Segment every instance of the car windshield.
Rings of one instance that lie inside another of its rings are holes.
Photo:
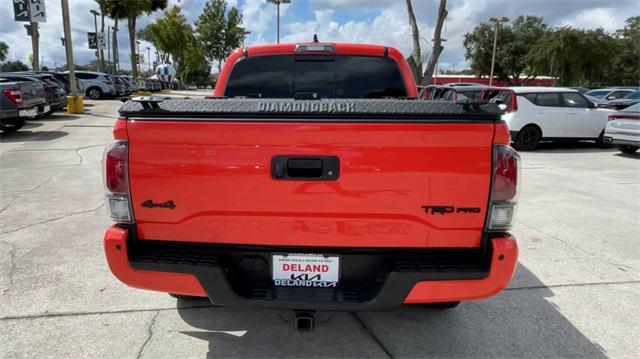
[[[587,95],[598,98],[603,98],[612,91],[606,90],[595,90],[585,93],[585,95]]]
[[[383,57],[340,55],[275,55],[250,57],[237,63],[230,74],[225,93],[229,98],[241,96],[271,98],[291,98],[301,94],[317,94],[322,98],[368,98],[405,97],[406,93],[402,77],[396,64],[392,59]]]
[[[623,98],[628,99],[640,99],[640,91],[635,91]]]

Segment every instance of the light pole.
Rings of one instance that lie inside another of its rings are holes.
[[[141,68],[140,63],[140,43],[142,43],[138,40],[136,40],[137,47],[137,51],[135,56],[136,66],[138,70],[139,73]]]
[[[287,4],[291,2],[291,0],[267,0],[267,2],[271,3],[276,4],[277,8],[277,43],[279,43],[280,37],[280,4]]]
[[[492,17],[488,20],[491,22],[495,22],[496,23],[496,27],[495,31],[493,49],[491,66],[489,82],[489,87],[490,85],[491,87],[493,78],[495,63],[497,44],[499,25],[500,23],[505,22],[505,23],[509,21],[510,20],[506,17],[503,16],[499,17]]]
[[[111,61],[111,44],[110,40],[111,34],[111,28],[109,25],[107,28],[107,40],[106,38],[107,46],[107,63],[108,73],[112,74],[113,76],[113,69]]]
[[[97,47],[96,50],[96,56],[98,61],[97,64],[97,68],[98,72],[102,72],[101,65],[101,60],[100,55],[98,38],[97,23],[97,17],[100,13],[98,11],[94,10],[90,10],[90,13],[93,14],[94,18],[94,24],[96,39],[96,43]]]
[[[150,47],[146,47],[148,55],[148,72],[152,71],[151,70],[151,62],[150,51]]]

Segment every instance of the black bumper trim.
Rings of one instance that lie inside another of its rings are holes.
[[[377,249],[302,248],[234,246],[138,240],[130,254],[130,264],[134,269],[191,274],[196,276],[214,304],[225,306],[328,310],[385,310],[400,307],[415,284],[422,281],[482,279],[488,277],[491,258],[491,249],[484,254],[478,249],[417,249],[399,250]],[[308,252],[340,255],[342,272],[340,285],[336,288],[279,287],[270,283],[271,255],[275,252],[289,252],[293,253]],[[251,258],[250,264],[242,262]]]

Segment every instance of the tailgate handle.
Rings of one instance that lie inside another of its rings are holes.
[[[338,157],[332,156],[310,156],[306,157],[294,156],[273,156],[271,163],[271,173],[273,179],[284,180],[308,180],[331,181],[337,180],[339,176],[339,161]]]

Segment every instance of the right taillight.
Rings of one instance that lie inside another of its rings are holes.
[[[133,219],[130,203],[130,196],[128,176],[128,144],[126,140],[114,141],[105,151],[103,161],[105,190],[111,216],[114,221],[121,223],[131,223]]]
[[[20,89],[4,89],[3,92],[4,94],[12,103],[17,104],[21,104],[23,101],[22,94]]]
[[[511,102],[509,107],[507,108],[506,113],[516,112],[518,109],[518,103],[516,94],[513,91],[511,94]]]
[[[493,173],[490,199],[490,204],[487,221],[487,229],[490,231],[505,231],[511,228],[514,221],[520,182],[519,174],[520,170],[520,156],[510,145],[494,145],[493,162]]]

